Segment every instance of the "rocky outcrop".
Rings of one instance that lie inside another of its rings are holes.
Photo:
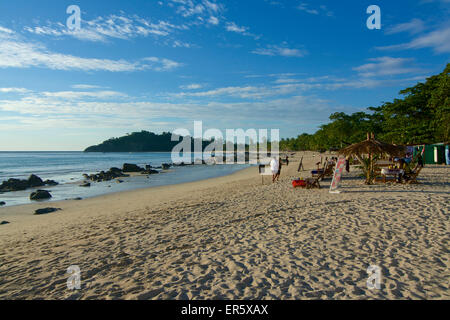
[[[96,182],[108,181],[121,177],[128,177],[129,175],[123,173],[121,169],[115,167],[111,167],[108,171],[101,171],[100,173],[88,175],[87,174],[83,174],[84,178]]]
[[[140,172],[145,171],[145,169],[140,167],[139,166],[135,164],[131,164],[125,163],[122,170],[124,172]]]
[[[18,191],[25,190],[28,188],[29,188],[28,182],[27,180],[23,180],[11,178],[11,179],[8,180],[3,182],[0,186],[0,192],[5,192]]]
[[[153,169],[149,169],[149,170],[142,171],[141,174],[148,174],[146,175],[155,174],[159,174],[159,171]]]
[[[40,187],[45,185],[45,184],[41,178],[33,174],[28,178],[27,183],[28,181],[28,187]]]
[[[59,183],[53,180],[45,180],[44,183],[45,185],[50,186],[55,186],[59,184]]]
[[[40,200],[49,199],[52,197],[49,191],[45,190],[37,190],[37,191],[30,194],[30,200]]]
[[[39,177],[33,174],[26,180],[12,178],[8,180],[3,182],[0,186],[0,192],[5,192],[20,191],[25,190],[29,188],[40,187],[47,185],[52,186],[59,184],[53,180],[48,180],[44,181]]]
[[[87,182],[84,183],[79,186],[82,187],[90,187],[91,185],[91,183]]]

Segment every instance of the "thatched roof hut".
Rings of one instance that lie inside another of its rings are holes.
[[[398,146],[382,142],[375,140],[373,133],[371,134],[367,133],[367,140],[349,146],[340,150],[338,153],[347,156],[356,156],[361,163],[366,177],[366,184],[370,184],[374,181],[375,177],[375,165],[376,159],[375,155],[380,155],[387,154],[391,156],[405,156],[406,148],[402,146]]]
[[[394,145],[375,140],[373,135],[374,134],[370,135],[368,133],[367,140],[349,146],[340,150],[338,154],[342,154],[346,156],[356,155],[356,156],[376,154],[387,154],[393,156],[403,156],[405,153],[405,147],[401,146]]]

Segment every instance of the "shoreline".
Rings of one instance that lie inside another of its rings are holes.
[[[105,170],[85,171],[78,177],[74,177],[69,180],[63,181],[57,179],[53,177],[58,183],[57,185],[45,185],[37,187],[30,187],[24,190],[13,191],[0,193],[0,201],[6,201],[6,206],[0,207],[0,213],[2,208],[6,208],[23,205],[27,205],[35,203],[46,203],[50,204],[78,198],[87,199],[104,195],[149,188],[179,184],[204,180],[228,175],[247,167],[254,166],[250,164],[242,165],[238,164],[226,168],[221,165],[203,165],[171,165],[170,169],[163,170],[161,166],[152,168],[152,170],[157,169],[158,173],[134,172],[122,172],[126,176],[112,176],[105,180],[93,180],[102,178],[92,178],[92,176],[97,175],[101,172],[110,173]],[[53,197],[50,199],[38,202],[29,202],[29,194],[37,190],[49,190]],[[27,174],[20,177],[13,177],[16,179],[27,180],[30,174]],[[85,188],[78,188],[85,183],[90,183],[90,186]],[[82,175],[91,176],[89,177],[83,177]]]
[[[190,182],[186,182],[159,186],[151,186],[122,191],[112,192],[85,198],[79,200],[69,199],[53,201],[39,201],[27,204],[20,204],[2,207],[0,209],[0,220],[4,220],[8,218],[10,223],[25,222],[21,219],[14,221],[16,217],[26,217],[30,216],[36,218],[33,214],[36,209],[40,209],[48,207],[57,207],[63,210],[56,214],[64,213],[64,210],[69,210],[82,204],[84,205],[95,206],[98,202],[121,201],[122,197],[139,197],[143,195],[149,195],[164,193],[178,192],[178,188],[182,191],[192,192],[196,190],[201,191],[205,186],[209,186],[218,183],[227,183],[241,180],[249,178],[250,171],[256,171],[255,166],[251,166],[223,176],[203,179]],[[50,215],[45,215],[38,218],[42,218]],[[139,176],[139,174],[134,174],[134,176]],[[78,182],[72,182],[74,185]]]

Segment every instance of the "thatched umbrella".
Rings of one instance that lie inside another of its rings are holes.
[[[393,156],[400,156],[404,155],[405,151],[405,147],[390,144],[375,140],[373,133],[369,135],[369,132],[367,135],[367,140],[349,146],[340,150],[339,153],[348,156],[356,156],[363,165],[367,162],[366,179],[366,183],[370,184],[371,182],[374,170],[374,165],[373,156],[378,155],[387,154]],[[367,158],[364,158],[364,155],[367,155]]]

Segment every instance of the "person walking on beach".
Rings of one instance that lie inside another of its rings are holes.
[[[278,182],[280,177],[282,164],[281,158],[280,156],[278,159],[278,170],[276,175],[276,179]]]
[[[273,157],[270,163],[270,167],[272,172],[272,182],[274,183],[277,176],[277,174],[279,170],[279,164],[275,157]]]

